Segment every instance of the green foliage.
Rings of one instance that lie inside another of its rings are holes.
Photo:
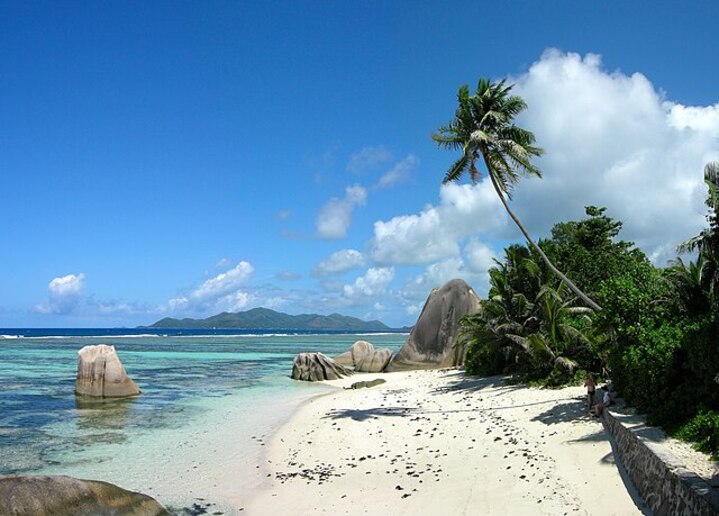
[[[719,330],[719,164],[710,164],[704,172],[708,189],[709,227],[680,247],[698,253],[695,261],[676,260],[665,270],[654,267],[642,252],[628,242],[617,240],[622,224],[605,215],[605,208],[586,207],[586,219],[555,224],[549,239],[540,241],[541,250],[603,308],[595,313],[577,306],[574,298],[554,276],[538,250],[516,245],[506,248],[503,260],[490,270],[490,292],[479,313],[463,320],[463,328],[470,338],[466,371],[477,374],[513,373],[535,385],[551,387],[577,382],[587,371],[602,376],[609,371],[614,384],[624,399],[646,414],[650,424],[659,424],[683,438],[697,441],[701,450],[719,455],[719,357],[717,337]]]
[[[623,241],[614,241],[622,227],[622,223],[613,219],[605,214],[606,209],[588,205],[585,210],[588,217],[583,220],[558,223],[552,229],[552,238],[540,242],[546,253],[555,264],[567,272],[578,286],[592,295],[596,294],[602,282],[620,274],[629,263],[649,263],[642,252],[632,248],[634,243]]]
[[[695,443],[695,448],[711,455],[713,460],[719,460],[719,411],[701,411],[684,424],[673,436]]]

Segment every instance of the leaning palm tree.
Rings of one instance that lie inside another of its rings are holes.
[[[513,119],[527,107],[522,97],[509,94],[513,86],[504,80],[495,83],[483,78],[479,80],[476,93],[470,96],[468,85],[461,86],[458,93],[458,106],[454,119],[431,136],[441,147],[462,151],[460,158],[454,162],[445,175],[444,182],[457,181],[467,169],[473,183],[477,181],[480,175],[476,165],[478,158],[483,160],[489,178],[506,211],[549,269],[556,275],[586,304],[594,310],[601,310],[600,306],[579,289],[575,284],[553,265],[541,248],[537,245],[507,202],[521,175],[533,175],[541,177],[541,172],[530,162],[531,158],[542,155],[544,150],[534,145],[535,138],[532,132],[514,125]]]
[[[677,247],[680,253],[698,251],[698,255],[702,260],[702,287],[706,289],[713,298],[719,293],[719,162],[710,162],[704,168],[704,179],[708,192],[705,202],[709,209],[707,216],[709,227],[704,229],[696,236],[682,243]]]

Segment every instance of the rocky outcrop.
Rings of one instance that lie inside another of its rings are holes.
[[[78,366],[75,392],[79,395],[106,398],[125,397],[137,395],[141,392],[137,385],[128,376],[113,346],[101,344],[83,347],[78,353]]]
[[[359,372],[382,372],[389,362],[392,356],[392,351],[388,349],[383,349],[375,350],[371,343],[364,341],[357,341],[351,346],[349,350],[339,355],[334,358],[335,362],[346,367],[352,367]]]
[[[168,511],[154,499],[146,495],[126,490],[106,482],[83,480],[65,476],[11,476],[0,477],[0,514],[7,515],[58,516],[74,516],[78,514],[144,516],[169,515]]]
[[[321,353],[300,353],[294,358],[291,377],[296,380],[313,381],[334,380],[354,374],[351,370],[337,363],[332,359]]]
[[[390,371],[452,367],[463,365],[465,354],[465,340],[460,334],[459,321],[463,316],[478,312],[481,301],[467,283],[459,279],[454,279],[438,289],[432,290],[416,323],[406,343],[392,359],[385,370]]]

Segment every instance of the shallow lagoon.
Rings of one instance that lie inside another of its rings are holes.
[[[226,457],[223,449],[229,440],[257,442],[284,421],[302,400],[325,391],[325,386],[292,381],[289,377],[293,355],[305,351],[321,351],[329,355],[339,354],[359,339],[369,340],[377,347],[398,350],[406,338],[406,334],[349,335],[252,335],[135,336],[0,338],[0,473],[61,474],[105,480],[158,496],[163,503],[187,504],[190,499],[202,498],[204,488],[217,487],[218,478],[210,478],[224,459],[257,464],[260,446],[233,447],[233,454],[244,453],[244,457]],[[100,343],[114,344],[127,371],[144,392],[138,398],[104,401],[76,397],[73,392],[78,350],[85,345]],[[193,492],[181,497],[173,487],[187,482],[192,475]]]

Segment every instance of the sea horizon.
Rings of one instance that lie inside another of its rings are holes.
[[[62,338],[66,337],[91,338],[115,337],[120,338],[155,337],[247,337],[257,336],[336,335],[384,335],[409,334],[409,328],[390,328],[376,331],[370,330],[313,329],[275,328],[215,328],[211,329],[195,328],[169,329],[145,327],[64,327],[59,328],[47,327],[18,327],[16,328],[0,328],[0,339],[31,338]]]

